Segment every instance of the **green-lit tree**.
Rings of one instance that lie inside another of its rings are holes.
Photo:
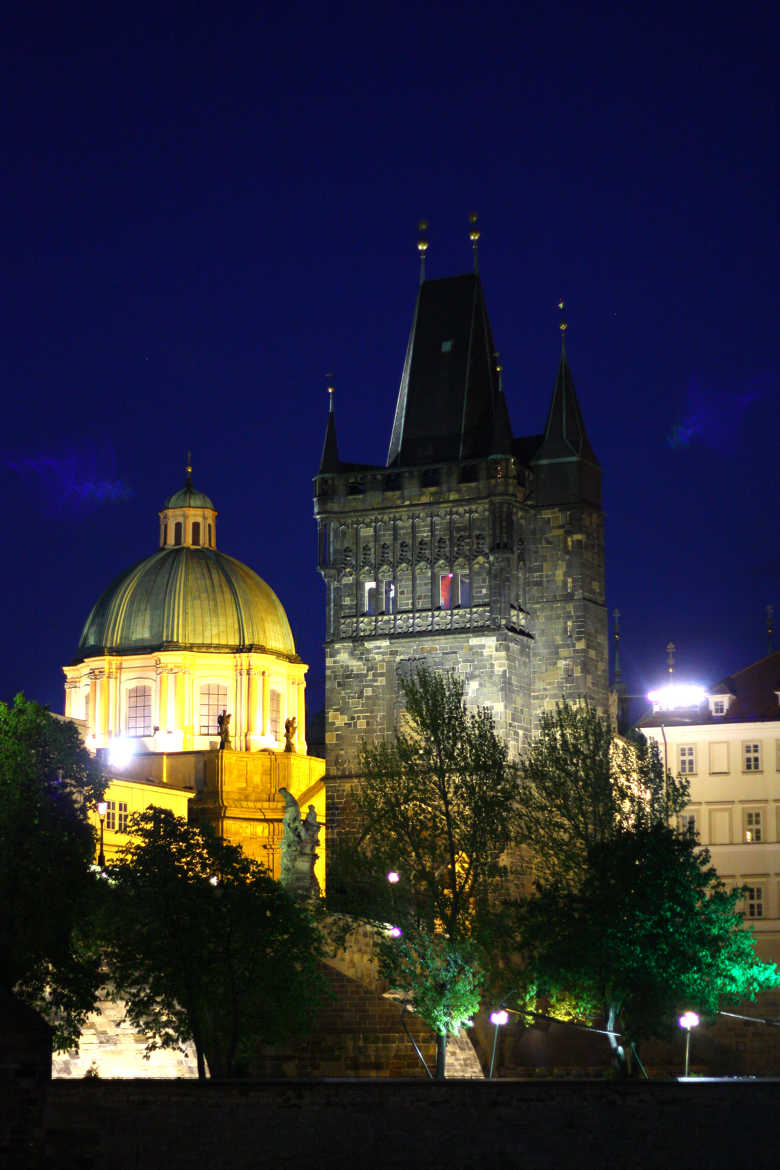
[[[575,890],[564,877],[539,885],[520,912],[520,941],[529,985],[541,996],[565,1000],[572,1015],[596,1021],[618,1034],[610,1037],[616,1067],[623,1073],[631,1071],[631,1056],[645,1037],[667,1034],[680,1010],[692,1007],[704,1015],[714,1015],[722,1002],[734,1004],[780,982],[775,965],[757,960],[752,937],[735,905],[742,891],[729,892],[711,866],[708,851],[697,846],[695,836],[657,823],[616,831],[607,842],[598,842],[589,848],[581,881]]]
[[[99,955],[88,926],[97,878],[91,871],[96,839],[87,817],[89,808],[101,797],[105,786],[98,764],[83,745],[74,724],[54,717],[43,707],[18,695],[12,704],[0,703],[0,985],[39,1010],[53,1027],[54,1048],[67,1048],[76,1044],[83,1021],[94,1005],[99,983]]]
[[[319,935],[307,910],[236,846],[220,840],[208,825],[191,825],[168,810],[152,807],[130,819],[131,839],[118,862],[109,868],[110,886],[105,906],[105,959],[113,993],[126,1001],[128,1018],[147,1037],[147,1050],[178,1047],[191,1040],[196,1048],[199,1076],[205,1076],[206,1061],[212,1077],[235,1077],[251,1070],[253,1049],[304,1029],[323,986],[317,962],[320,951]]]
[[[520,811],[523,840],[532,872],[537,879],[578,885],[589,850],[614,838],[622,829],[639,829],[657,823],[666,824],[684,808],[688,798],[688,780],[673,777],[664,767],[656,744],[639,735],[630,740],[615,735],[608,720],[587,703],[563,703],[541,717],[539,730],[522,762]]]
[[[516,777],[487,708],[467,709],[462,681],[454,674],[423,671],[401,684],[405,703],[403,728],[390,743],[366,749],[361,762],[362,779],[353,793],[357,831],[354,841],[336,849],[329,871],[328,901],[331,908],[396,926],[402,932],[396,938],[378,931],[380,968],[392,987],[400,992],[437,1034],[437,1077],[445,1076],[447,1038],[474,1016],[496,936],[502,922],[497,901],[506,875],[501,857],[514,838],[516,818]],[[397,872],[398,884],[387,883],[387,872]]]

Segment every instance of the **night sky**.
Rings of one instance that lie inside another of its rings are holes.
[[[417,284],[416,224],[430,220],[429,276],[470,270],[467,213],[479,211],[481,272],[515,435],[543,429],[559,356],[558,299],[566,300],[568,355],[590,439],[604,470],[608,606],[622,610],[622,660],[630,692],[662,682],[667,641],[678,644],[678,676],[711,683],[766,653],[765,605],[778,605],[777,478],[777,32],[772,3],[643,5],[469,4],[123,4],[114,5],[17,5],[2,34],[4,279],[1,480],[4,507],[2,699],[18,690],[63,710],[62,665],[73,658],[89,608],[114,576],[158,547],[158,509],[183,481],[187,450],[193,452],[194,484],[216,503],[219,547],[251,565],[280,594],[309,674],[309,709],[323,705],[324,586],[316,573],[312,494],[327,413],[326,374],[333,372],[340,453],[345,460],[384,464]]]

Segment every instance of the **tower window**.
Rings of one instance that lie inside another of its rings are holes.
[[[128,692],[127,705],[127,735],[132,736],[150,736],[152,732],[151,705],[151,686],[139,685],[130,688]]]
[[[227,709],[227,687],[214,684],[207,684],[200,687],[199,722],[199,735],[218,735],[219,731],[217,720],[222,711]]]
[[[196,521],[192,525],[192,544],[195,546],[200,546],[201,542],[201,526],[200,522]]]
[[[377,594],[376,581],[366,581],[364,584],[364,612],[368,615],[375,615],[377,611]]]
[[[440,607],[447,610],[459,607],[468,607],[471,603],[470,578],[468,574],[452,572],[440,575]]]
[[[385,613],[391,614],[396,612],[396,591],[394,582],[386,581],[384,587],[384,609]]]
[[[166,521],[163,526],[163,537],[162,542],[163,546],[166,546],[168,542],[168,525]]]
[[[174,526],[174,544],[179,547],[182,543],[182,521],[177,521]]]
[[[212,525],[210,522],[208,525],[208,547],[213,549],[213,544]]]

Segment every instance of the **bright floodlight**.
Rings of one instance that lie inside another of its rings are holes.
[[[682,1015],[680,1016],[678,1022],[680,1027],[689,1030],[699,1025],[700,1021],[698,1014],[692,1011],[687,1011]]]
[[[400,880],[400,875],[395,871],[389,871],[386,876],[389,883],[393,884],[397,884]]]
[[[653,703],[654,711],[670,711],[676,709],[698,707],[703,703],[707,696],[707,692],[703,687],[692,684],[670,684],[649,692],[646,697]]]
[[[390,927],[389,933],[391,937],[396,938],[400,938],[403,932],[401,928],[397,926]]]
[[[110,765],[116,768],[122,769],[128,764],[134,753],[134,745],[126,739],[120,738],[112,740],[109,748],[108,759]]]
[[[107,808],[108,806],[106,801],[98,801],[97,806],[98,815],[102,818],[106,816]]]
[[[497,1027],[505,1025],[508,1021],[509,1017],[508,1013],[505,1009],[501,1009],[492,1012],[489,1018],[492,1024]]]

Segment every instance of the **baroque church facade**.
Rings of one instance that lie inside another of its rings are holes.
[[[489,707],[514,759],[518,757],[543,712],[562,699],[586,699],[606,714],[608,706],[608,638],[605,599],[601,470],[587,436],[568,361],[562,325],[562,351],[543,433],[519,437],[512,432],[481,281],[475,273],[420,281],[385,466],[345,462],[339,451],[332,397],[313,503],[318,531],[318,566],[326,587],[326,745],[329,831],[337,831],[362,746],[394,733],[400,712],[400,682],[420,667],[454,670],[463,678],[467,702]]]

